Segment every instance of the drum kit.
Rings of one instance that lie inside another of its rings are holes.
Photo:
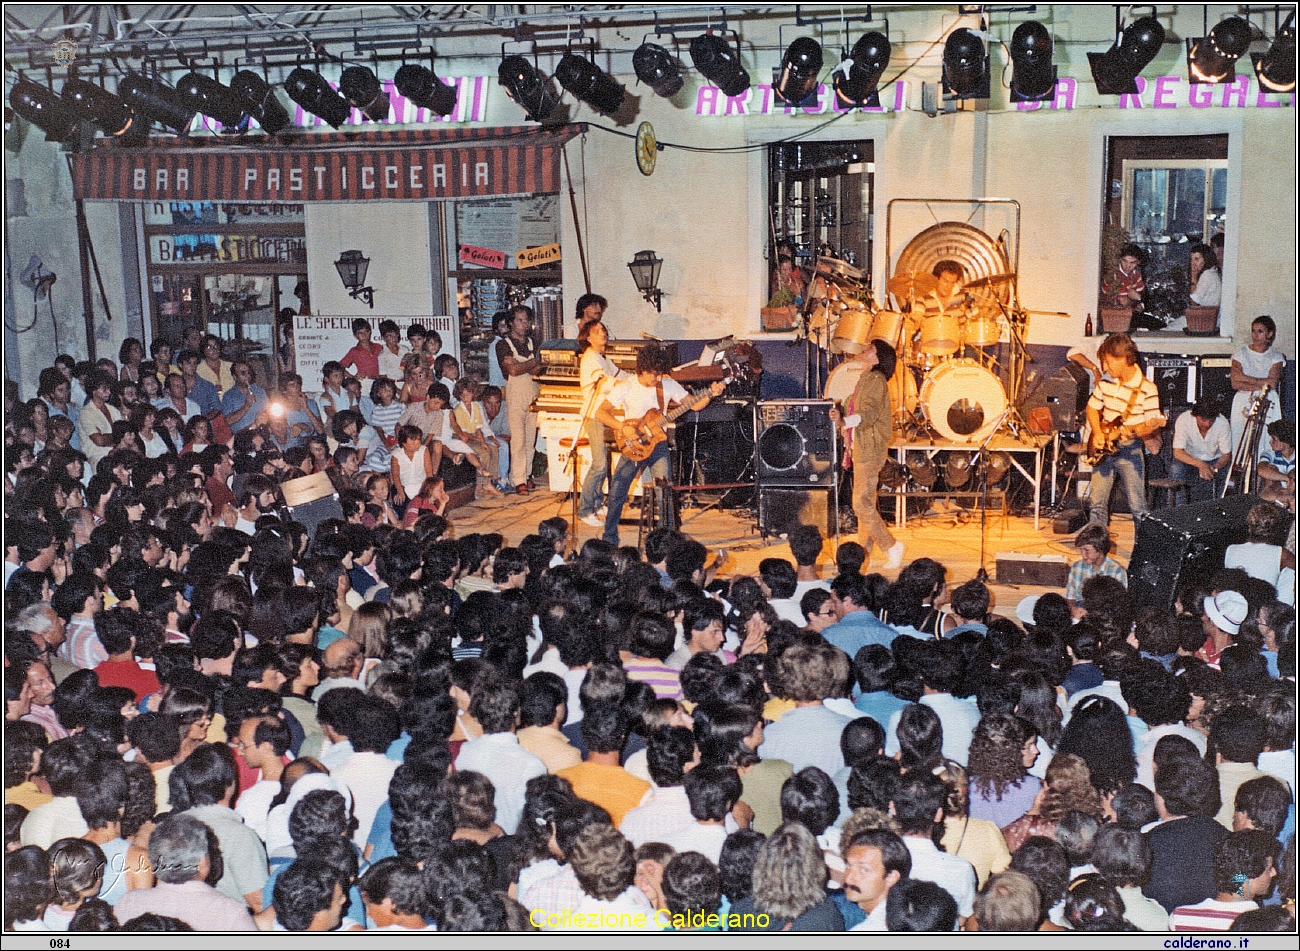
[[[856,356],[874,340],[890,343],[899,359],[890,387],[895,427],[909,439],[924,435],[959,445],[981,445],[1007,417],[1008,399],[994,351],[1008,328],[1013,342],[1023,343],[1024,315],[1007,306],[1016,274],[999,271],[967,282],[946,301],[940,301],[941,281],[925,269],[895,273],[886,287],[898,310],[879,309],[873,300],[863,272],[839,259],[823,256],[819,258],[804,310],[803,335],[834,355]],[[847,361],[832,369],[825,391],[827,398],[844,400],[856,384],[856,361]]]

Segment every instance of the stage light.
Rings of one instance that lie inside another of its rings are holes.
[[[865,106],[879,106],[878,83],[890,61],[891,45],[887,37],[878,32],[872,31],[865,34],[854,44],[848,58],[842,60],[833,72],[833,83],[838,105],[843,109]]]
[[[221,124],[223,131],[238,132],[246,128],[247,113],[240,99],[233,90],[206,75],[195,72],[190,72],[181,77],[176,87],[179,102],[185,107],[209,117]]]
[[[1098,93],[1116,95],[1138,93],[1136,78],[1158,53],[1165,37],[1165,30],[1155,18],[1149,16],[1138,20],[1126,27],[1114,45],[1104,53],[1087,53],[1090,68]]]
[[[942,82],[945,92],[959,99],[988,99],[990,95],[990,79],[989,58],[983,43],[977,35],[969,29],[961,28],[950,34],[945,43],[943,58]]]
[[[1058,69],[1052,64],[1053,42],[1048,30],[1039,22],[1032,21],[1020,24],[1013,33],[1009,48],[1009,54],[1013,64],[1013,69],[1010,90],[1010,100],[1014,102],[1050,100],[1054,96]]]
[[[792,42],[783,55],[778,74],[773,84],[773,91],[778,98],[793,105],[800,105],[816,93],[818,77],[823,65],[823,52],[820,44],[809,37],[799,37]]]
[[[603,71],[590,60],[567,51],[557,65],[555,76],[562,87],[603,115],[610,116],[622,106],[625,95],[624,87]]]
[[[333,90],[325,79],[317,73],[298,65],[285,80],[285,89],[291,99],[309,113],[318,116],[335,129],[341,128],[350,115],[350,107],[346,99]]]
[[[390,101],[375,73],[370,68],[363,65],[352,65],[342,71],[339,88],[340,92],[352,107],[359,109],[366,118],[373,122],[385,122],[388,116]]]
[[[394,84],[399,94],[409,100],[418,108],[427,109],[439,116],[446,116],[454,112],[457,101],[457,89],[445,83],[430,69],[417,64],[407,64],[399,68],[394,77]]]
[[[1235,81],[1235,63],[1246,53],[1251,41],[1251,29],[1249,23],[1241,17],[1235,16],[1219,21],[1204,38],[1187,38],[1187,63],[1189,82],[1203,84],[1229,83]]]
[[[118,85],[118,95],[132,108],[143,123],[156,122],[169,131],[182,136],[186,135],[196,113],[183,104],[175,90],[159,81],[137,74],[130,74],[122,78]]]
[[[944,464],[945,481],[949,490],[958,491],[970,481],[977,458],[973,454],[954,452],[949,454]]]
[[[265,132],[274,135],[291,125],[291,119],[287,111],[277,98],[273,90],[261,75],[250,70],[243,70],[232,76],[231,89],[240,100],[243,107]]]
[[[73,140],[77,135],[77,127],[81,119],[79,113],[61,99],[52,90],[24,79],[19,79],[12,88],[9,99],[11,106],[17,114],[43,131],[48,141],[63,143]]]
[[[1296,43],[1294,26],[1289,22],[1279,29],[1269,50],[1262,54],[1252,54],[1252,60],[1257,80],[1261,91],[1272,93],[1290,93],[1296,90]]]
[[[546,122],[559,106],[559,99],[550,85],[549,78],[521,55],[511,55],[503,59],[498,69],[498,81],[505,89],[510,99],[524,109],[529,119],[541,123]]]
[[[689,48],[693,65],[710,83],[716,86],[728,97],[738,96],[750,87],[750,77],[742,65],[738,51],[717,34],[705,33],[693,38]]]
[[[655,94],[665,98],[673,97],[683,87],[683,78],[678,64],[664,47],[648,42],[643,42],[633,54],[633,67],[639,81],[651,87]]]
[[[70,77],[65,82],[61,91],[61,100],[75,109],[79,109],[109,136],[121,136],[130,130],[134,120],[132,109],[122,98],[80,78]]]
[[[655,304],[657,311],[661,311],[661,303],[662,293],[658,286],[659,277],[663,261],[657,257],[652,249],[635,252],[634,259],[628,265],[637,288],[647,302]]]

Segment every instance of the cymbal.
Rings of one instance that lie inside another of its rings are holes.
[[[898,274],[888,279],[887,288],[889,293],[900,300],[908,298],[914,294],[919,297],[926,296],[938,288],[938,279],[926,272],[920,271]]]
[[[963,287],[967,289],[975,287],[991,286],[1012,281],[1017,276],[1013,273],[1005,273],[1001,274],[996,274],[963,283]]]
[[[828,256],[820,256],[817,260],[816,273],[838,282],[861,282],[865,277],[865,272],[843,260]]]

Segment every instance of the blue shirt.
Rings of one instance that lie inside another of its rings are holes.
[[[269,401],[266,391],[256,384],[250,384],[250,391],[253,397],[253,405],[248,408],[238,422],[231,426],[232,431],[237,433],[252,426],[260,415],[266,408]],[[221,410],[224,415],[236,412],[244,403],[245,397],[242,391],[237,387],[233,387],[221,397]]]
[[[212,383],[200,377],[196,376],[193,386],[189,388],[187,395],[200,407],[200,412],[205,415],[216,409],[220,409],[220,401],[217,389]]]
[[[874,613],[867,609],[861,609],[850,613],[837,623],[826,628],[822,633],[825,640],[844,651],[850,659],[854,658],[861,647],[871,644],[879,644],[888,648],[897,634],[895,629],[881,622]]]

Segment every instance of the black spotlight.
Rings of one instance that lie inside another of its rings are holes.
[[[131,108],[122,98],[80,78],[71,77],[65,81],[61,91],[61,100],[75,109],[79,109],[109,136],[121,136],[131,128],[135,117]]]
[[[457,101],[457,89],[441,81],[432,70],[417,64],[406,64],[399,68],[394,77],[394,84],[399,94],[409,100],[418,108],[427,109],[439,116],[450,115],[455,109]]]
[[[793,105],[800,105],[816,94],[818,77],[823,65],[823,52],[820,44],[809,37],[799,37],[792,42],[785,52],[773,85],[773,92],[782,100]]]
[[[625,96],[625,88],[589,60],[567,51],[557,65],[555,76],[562,87],[604,115],[612,115],[621,107]]]
[[[683,87],[683,78],[678,64],[665,47],[644,41],[633,54],[633,67],[639,81],[651,87],[655,94],[667,98],[674,96]]]
[[[1273,93],[1287,93],[1294,92],[1296,88],[1296,43],[1294,26],[1289,23],[1279,29],[1269,50],[1262,54],[1252,54],[1252,61],[1261,91]]]
[[[512,55],[503,59],[498,69],[498,81],[505,89],[511,100],[524,109],[529,119],[541,123],[546,122],[559,105],[559,99],[550,85],[549,78],[522,56]]]
[[[375,73],[370,68],[363,65],[352,65],[342,71],[339,88],[341,93],[350,105],[360,110],[364,116],[373,122],[384,122],[388,116],[390,101]]]
[[[308,112],[320,117],[335,129],[340,128],[350,116],[350,107],[346,99],[333,90],[325,79],[317,73],[300,66],[290,73],[285,82],[285,88],[290,98]]]
[[[19,79],[11,90],[9,101],[15,112],[20,116],[45,132],[47,141],[63,143],[71,141],[77,137],[77,126],[82,118],[76,110],[62,100],[52,90],[24,79]]]
[[[960,99],[988,99],[990,95],[990,79],[989,58],[982,39],[969,29],[961,28],[950,34],[946,41],[943,57],[942,81],[945,92]]]
[[[1242,18],[1235,16],[1219,21],[1204,38],[1187,38],[1187,65],[1189,82],[1201,84],[1229,83],[1235,81],[1235,64],[1247,51],[1252,39],[1250,24]]]
[[[844,109],[866,105],[879,106],[878,83],[890,61],[891,47],[889,39],[883,34],[873,31],[865,34],[854,44],[848,58],[842,61],[834,72],[833,84],[838,105]]]
[[[1090,68],[1098,93],[1116,95],[1138,93],[1136,78],[1158,53],[1165,37],[1165,30],[1155,18],[1149,16],[1140,19],[1126,27],[1114,45],[1104,53],[1088,53]]]
[[[273,135],[290,126],[291,120],[287,111],[277,98],[270,86],[261,75],[250,70],[243,70],[232,76],[231,89],[240,100],[243,108],[261,127],[267,133]]]
[[[122,78],[118,85],[118,94],[134,111],[139,119],[145,122],[156,122],[169,131],[182,136],[187,134],[196,112],[183,104],[175,90],[159,81],[137,74],[130,74]]]
[[[243,131],[246,127],[247,113],[238,96],[230,89],[209,76],[191,71],[181,77],[177,84],[176,89],[179,101],[184,106],[209,117],[220,123],[224,131],[231,132]]]
[[[1009,54],[1013,64],[1010,92],[1011,102],[1040,101],[1049,100],[1054,96],[1058,69],[1052,64],[1053,42],[1048,30],[1040,23],[1032,21],[1020,24],[1013,33],[1009,49]]]
[[[690,54],[694,67],[711,83],[716,86],[728,97],[738,96],[750,87],[750,77],[742,65],[738,51],[717,34],[705,33],[693,38],[690,45]]]

